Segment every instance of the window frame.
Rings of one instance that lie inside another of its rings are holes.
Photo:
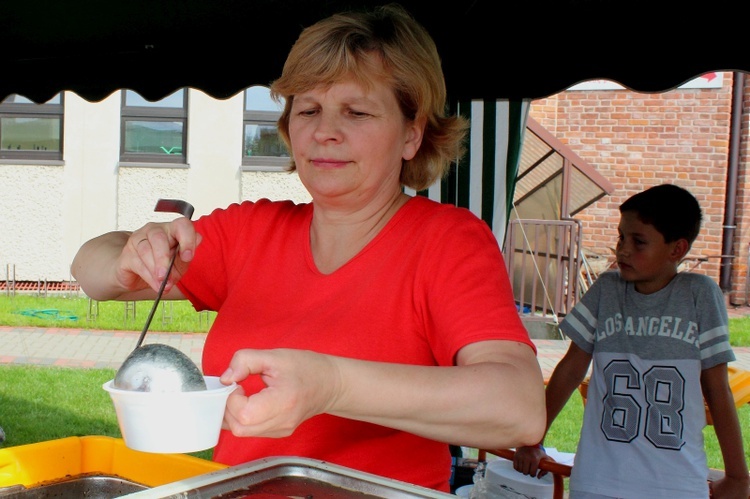
[[[245,153],[245,130],[248,125],[268,126],[272,126],[277,129],[278,120],[283,111],[255,110],[248,110],[248,90],[253,87],[249,87],[243,91],[243,121],[241,130],[242,136],[242,165],[243,169],[254,171],[286,171],[289,166],[291,161],[290,156],[247,156]]]
[[[29,150],[9,150],[0,148],[0,160],[62,161],[64,145],[64,92],[60,92],[44,103],[38,104],[33,102],[15,103],[0,102],[0,118],[44,118],[57,119],[59,123],[59,150],[55,151]],[[60,102],[50,104],[49,101],[60,95]],[[2,124],[0,120],[0,138],[2,135]],[[26,98],[18,93],[20,97]]]
[[[124,163],[152,163],[187,164],[186,160],[188,125],[188,87],[175,90],[171,95],[178,91],[183,90],[183,100],[182,107],[136,106],[126,106],[127,90],[121,91],[120,134],[120,161]],[[127,122],[131,121],[162,122],[181,122],[183,127],[182,138],[182,150],[180,154],[162,154],[125,152]]]

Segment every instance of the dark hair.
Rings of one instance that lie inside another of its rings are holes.
[[[699,204],[695,197],[687,190],[672,184],[663,184],[652,187],[632,196],[620,205],[619,209],[620,213],[628,211],[635,212],[641,222],[652,225],[664,236],[665,242],[673,242],[683,238],[691,245],[698,236],[702,220],[702,212]]]

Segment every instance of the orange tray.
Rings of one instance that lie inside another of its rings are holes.
[[[0,488],[21,485],[28,487],[81,475],[99,474],[109,476],[115,476],[150,487],[158,486],[210,472],[226,468],[226,465],[184,454],[156,454],[137,451],[127,448],[122,439],[104,436],[86,436],[82,437],[68,437],[60,439],[0,449]]]

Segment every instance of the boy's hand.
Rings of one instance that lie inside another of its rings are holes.
[[[516,449],[513,462],[515,470],[529,476],[536,476],[540,478],[546,475],[547,471],[539,469],[539,464],[541,460],[556,461],[547,454],[541,446],[531,446],[529,447],[520,447]]]
[[[750,495],[750,479],[746,476],[739,478],[725,476],[718,480],[710,482],[710,498],[715,499],[747,499]]]

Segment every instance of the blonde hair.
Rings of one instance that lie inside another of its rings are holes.
[[[284,110],[278,121],[279,132],[290,151],[289,126],[290,113],[294,95],[322,86],[330,86],[349,77],[366,86],[373,76],[383,79],[391,85],[405,118],[412,121],[423,120],[426,124],[421,145],[414,158],[403,163],[400,176],[401,184],[416,190],[425,189],[448,173],[451,163],[463,155],[468,124],[463,117],[446,114],[446,89],[439,56],[434,42],[425,29],[396,3],[377,7],[369,12],[351,12],[336,14],[304,29],[289,54],[280,77],[271,84],[271,96],[278,101],[285,100]],[[292,157],[290,170],[297,169]]]

